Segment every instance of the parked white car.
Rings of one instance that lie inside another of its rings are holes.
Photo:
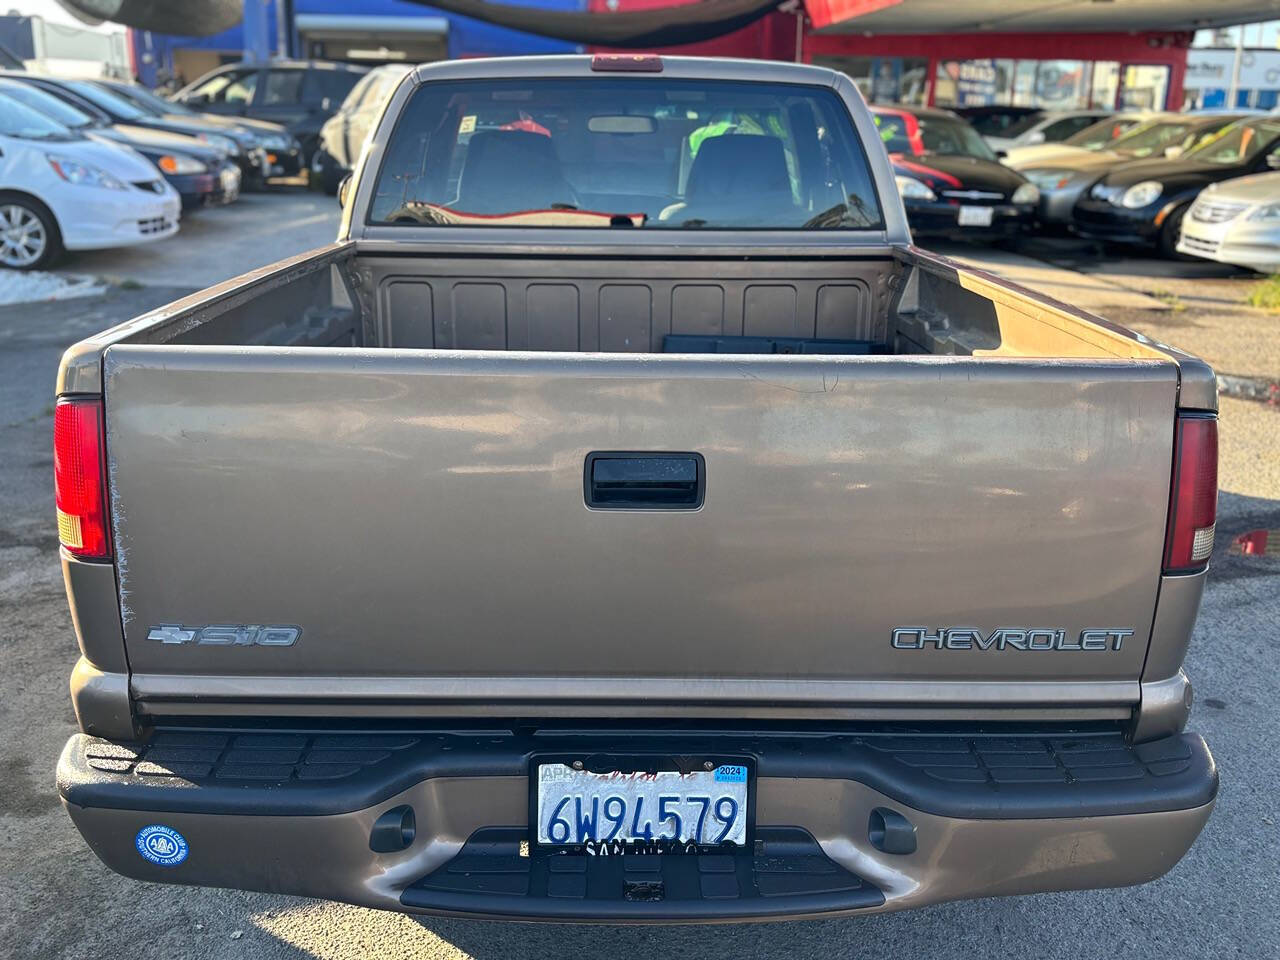
[[[173,235],[178,230],[181,200],[152,164],[127,147],[86,138],[12,98],[0,92],[0,266],[18,269],[47,267],[63,250],[92,249],[145,243]]]
[[[1178,252],[1267,273],[1280,272],[1280,172],[1268,172],[1211,184],[1200,193],[1182,223],[1182,232],[1177,248]]]

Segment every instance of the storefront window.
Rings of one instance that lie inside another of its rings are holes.
[[[946,106],[969,106],[1008,105],[1010,101],[1014,60],[983,60],[943,61],[938,64],[936,78],[935,103]]]
[[[928,60],[921,58],[838,56],[815,56],[813,62],[845,73],[853,80],[866,100],[872,103],[898,103],[910,105],[924,105],[927,100],[927,76]]]
[[[1087,107],[1089,98],[1088,65],[1084,61],[1064,60],[1051,60],[1038,62],[1036,86],[1037,105],[1047,109],[1056,110],[1078,109]]]
[[[1036,98],[1036,74],[1037,62],[1025,60],[1017,63],[1014,74],[1012,105],[1017,106],[1034,107],[1038,106]]]
[[[1142,65],[1130,65],[1125,67],[1123,87],[1121,94],[1121,108],[1126,109],[1163,109],[1165,105],[1169,80],[1169,70],[1168,66]]]
[[[1119,87],[1120,71],[1120,64],[1114,61],[1097,61],[1093,65],[1090,106],[1099,108],[1112,109],[1115,105]]]
[[[997,105],[1057,110],[1085,109],[1091,107],[1109,109],[1115,107],[1123,76],[1123,107],[1127,109],[1164,109],[1170,71],[1167,66],[1134,65],[1123,68],[1114,61],[1047,60],[985,60],[939,61],[935,83],[935,101],[939,106],[952,107]]]

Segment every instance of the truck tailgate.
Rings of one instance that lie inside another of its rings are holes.
[[[1135,701],[1159,585],[1178,376],[1173,362],[884,357],[705,357],[120,345],[105,353],[107,452],[122,613],[135,691],[145,703],[265,700],[634,705],[655,710],[743,705],[838,707],[860,704],[1117,705]],[[704,459],[705,497],[699,509],[591,510],[584,501],[584,465],[591,452],[694,452]],[[291,645],[252,643],[254,634],[201,627],[297,626],[301,632]],[[1082,650],[1082,630],[1122,632]],[[927,639],[950,627],[970,643]]]

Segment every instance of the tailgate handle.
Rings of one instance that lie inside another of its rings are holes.
[[[594,452],[587,455],[584,473],[584,493],[587,507],[604,510],[695,510],[702,506],[705,489],[705,461],[698,453],[616,452]]]

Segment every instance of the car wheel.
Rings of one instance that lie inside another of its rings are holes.
[[[1182,222],[1190,207],[1189,203],[1177,207],[1167,218],[1161,228],[1159,239],[1160,252],[1165,259],[1188,260],[1196,259],[1177,252],[1176,248],[1180,237]]]
[[[0,194],[0,265],[13,269],[26,270],[39,269],[50,265],[62,252],[60,232],[52,215],[43,205],[27,197]]]

